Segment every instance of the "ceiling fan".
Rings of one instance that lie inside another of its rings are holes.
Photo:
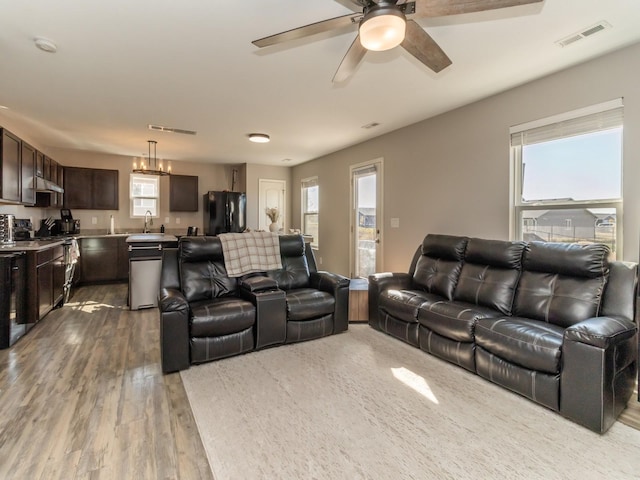
[[[400,45],[417,59],[436,73],[449,66],[452,62],[436,42],[413,20],[406,17],[435,17],[476,12],[542,2],[542,0],[361,0],[350,0],[354,5],[347,5],[360,13],[349,14],[318,22],[259,39],[252,42],[256,46],[265,47],[349,26],[358,26],[358,35],[344,57],[333,78],[333,82],[341,82],[350,77],[363,58],[367,50],[380,51],[388,50]]]

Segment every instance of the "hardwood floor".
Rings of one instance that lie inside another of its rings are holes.
[[[44,320],[10,349],[0,351],[0,479],[213,479],[179,374],[162,375],[159,360],[159,327],[157,308],[130,312],[126,306],[127,284],[79,287],[67,305],[50,313]]]

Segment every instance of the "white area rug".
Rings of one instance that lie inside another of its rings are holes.
[[[618,422],[604,435],[598,435],[530,401],[364,325],[351,325],[348,332],[294,345],[286,345],[194,367],[180,373],[216,480],[261,479],[557,479],[640,479],[640,432]]]

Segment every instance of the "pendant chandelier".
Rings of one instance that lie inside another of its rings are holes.
[[[162,161],[158,162],[156,152],[157,141],[152,140],[148,140],[148,147],[149,151],[148,156],[148,165],[145,164],[145,158],[140,158],[140,165],[138,166],[135,158],[134,158],[132,171],[135,173],[152,175],[165,176],[171,174],[171,166],[169,163],[166,170],[163,168]],[[152,144],[153,146],[153,158],[151,155]]]

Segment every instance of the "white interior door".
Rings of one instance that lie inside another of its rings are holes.
[[[370,275],[381,270],[382,264],[382,159],[351,167],[352,204],[351,219],[351,278],[366,278]]]
[[[279,215],[278,220],[274,223],[278,223],[279,229],[286,231],[286,205],[285,201],[286,195],[286,181],[282,180],[263,179],[259,179],[259,197],[258,220],[258,229],[268,231],[271,221],[267,216],[265,212],[267,208],[277,208]]]

